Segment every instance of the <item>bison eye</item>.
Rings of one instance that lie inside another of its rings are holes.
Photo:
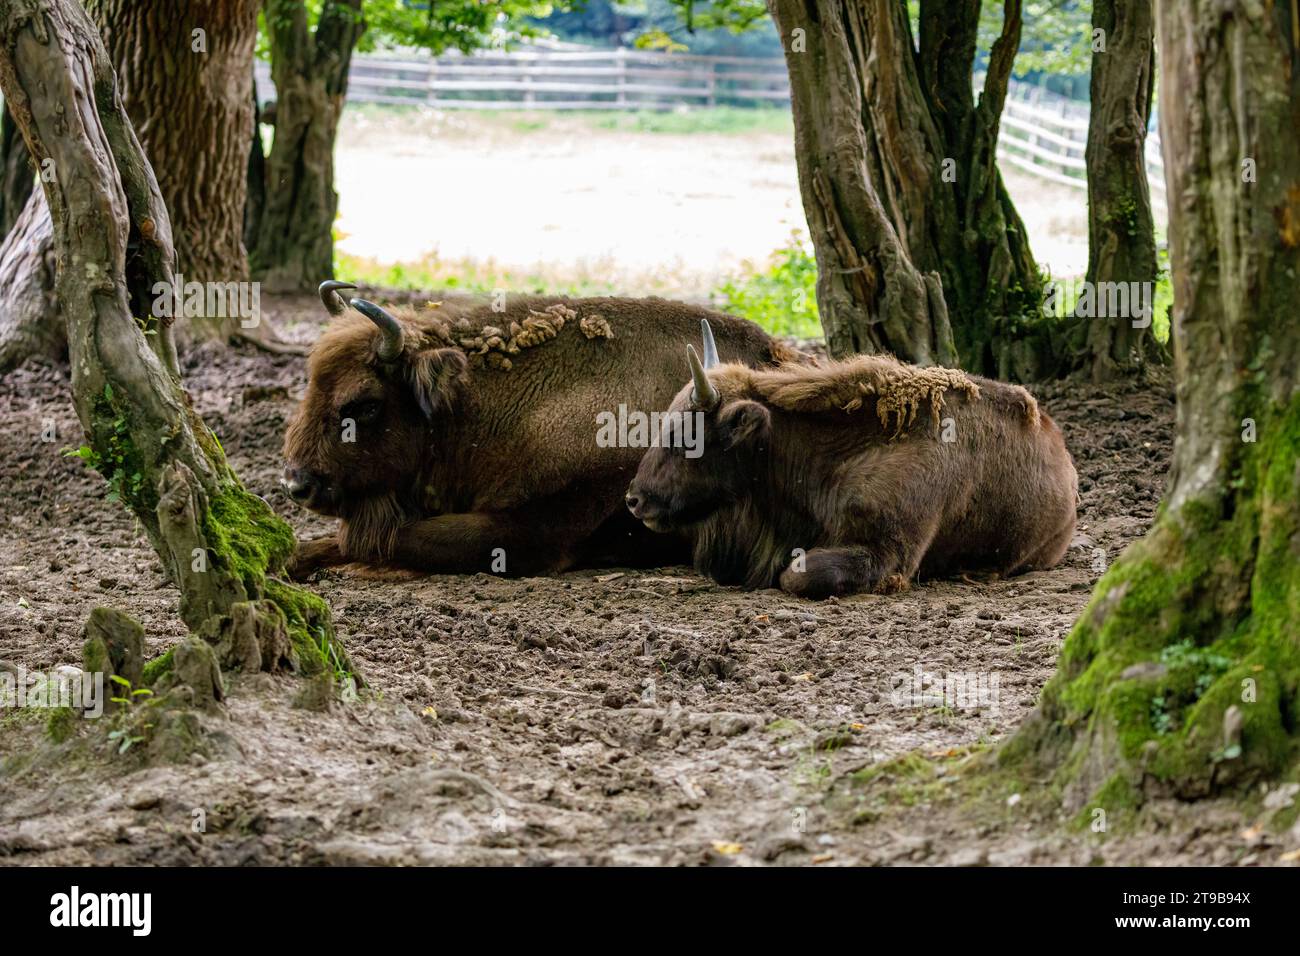
[[[351,419],[360,424],[370,423],[378,418],[382,410],[382,402],[373,400],[358,400],[347,404],[342,409],[340,415],[341,419]]]

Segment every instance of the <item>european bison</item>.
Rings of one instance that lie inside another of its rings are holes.
[[[438,572],[550,573],[583,564],[687,561],[689,545],[651,535],[627,514],[621,498],[645,447],[600,447],[596,416],[616,413],[620,407],[647,412],[663,408],[678,389],[681,345],[696,335],[704,317],[715,324],[723,356],[732,362],[769,365],[799,357],[751,323],[697,307],[658,299],[509,297],[503,304],[465,297],[396,316],[360,298],[350,302],[361,315],[349,315],[338,291],[355,286],[333,281],[322,284],[321,297],[336,320],[317,342],[309,360],[309,387],[286,433],[284,488],[298,504],[342,520],[337,535],[301,545],[289,570],[300,577],[321,566],[359,560]]]
[[[984,568],[1004,575],[1055,566],[1069,545],[1076,524],[1077,475],[1058,428],[1025,389],[943,368],[917,368],[883,356],[864,356],[820,367],[789,366],[757,370],[730,363],[706,369],[688,345],[692,382],[677,395],[670,409],[702,417],[703,454],[693,459],[670,447],[648,450],[626,495],[630,512],[653,530],[691,533],[696,567],[722,583],[756,588],[774,586],[811,599],[868,590],[897,590],[915,579]]]

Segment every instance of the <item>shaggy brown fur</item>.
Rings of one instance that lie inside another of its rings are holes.
[[[789,366],[767,371],[722,364],[708,373],[721,398],[705,416],[704,455],[692,461],[672,447],[649,450],[627,495],[634,514],[655,530],[686,531],[693,536],[697,568],[721,581],[754,588],[778,585],[794,594],[812,597],[905,586],[915,578],[985,568],[1004,574],[1056,565],[1069,545],[1075,526],[1077,475],[1058,429],[1025,389],[940,368],[915,368],[885,357],[865,356],[819,368]],[[691,411],[691,385],[675,398],[672,410]]]
[[[299,576],[321,565],[352,560],[390,562],[422,570],[449,572],[500,571],[511,574],[545,573],[589,563],[645,563],[686,559],[686,545],[651,535],[625,513],[621,498],[644,448],[598,448],[596,414],[624,405],[647,413],[666,406],[680,385],[682,347],[699,340],[701,318],[711,321],[723,358],[752,365],[772,365],[801,358],[751,323],[694,306],[657,299],[511,297],[499,313],[485,299],[457,298],[415,309],[394,309],[404,328],[404,351],[393,364],[378,361],[380,332],[368,319],[352,314],[335,321],[318,341],[309,360],[309,387],[285,435],[286,474],[311,480],[307,508],[342,518],[338,536],[301,546],[292,570]]]

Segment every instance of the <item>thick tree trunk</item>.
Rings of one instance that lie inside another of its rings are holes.
[[[1174,281],[1173,337],[1178,401],[1177,430],[1170,491],[1149,536],[1126,551],[1100,582],[1091,605],[1064,644],[1059,674],[1045,689],[1038,718],[1025,727],[1003,757],[1033,754],[1054,768],[1068,806],[1103,809],[1130,806],[1150,793],[1194,797],[1286,772],[1295,763],[1300,715],[1300,321],[1294,307],[1300,299],[1300,42],[1294,4],[1224,4],[1215,0],[1160,0],[1157,29],[1163,69],[1160,114],[1170,208],[1171,264]]]
[[[889,30],[898,28],[897,18],[887,14],[884,4],[846,5],[819,2],[814,8],[796,0],[773,0],[769,8],[785,43],[792,94],[796,155],[803,201],[818,264],[817,304],[831,355],[885,352],[917,364],[955,364],[957,358],[938,272],[923,274],[913,265],[907,249],[908,236],[894,227],[898,210],[888,211],[890,176],[881,177],[880,141],[870,115],[876,104],[868,102],[874,43],[891,49]],[[897,150],[919,164],[911,172],[918,178],[924,150],[919,136],[895,144]],[[795,37],[795,29],[809,30],[815,21],[817,36]]]
[[[980,0],[920,3],[920,49],[915,47],[905,5],[891,0],[769,0],[769,7],[785,46],[791,81],[802,192],[820,268],[819,302],[833,355],[862,350],[890,350],[911,361],[954,361],[973,371],[1026,378],[1036,375],[1042,363],[1042,345],[1026,337],[1025,320],[1037,313],[1040,279],[1023,229],[994,162],[998,128],[1021,25],[1019,0],[1007,2],[1003,30],[992,50],[984,90],[977,103],[971,88]]]
[[[1084,372],[1095,382],[1138,372],[1155,344],[1151,336],[1152,306],[1158,270],[1153,221],[1144,154],[1153,93],[1155,60],[1152,0],[1094,0],[1092,27],[1101,30],[1106,47],[1093,52],[1090,91],[1091,110],[1086,155],[1089,209],[1089,263],[1086,278],[1094,292],[1090,307],[1076,317],[1071,370]],[[1096,291],[1106,289],[1105,283],[1124,283],[1128,289],[1143,289],[1139,297],[1128,295],[1126,315],[1099,315],[1097,305],[1112,298]]]
[[[274,139],[265,174],[266,190],[257,240],[252,255],[253,273],[269,291],[303,291],[316,288],[322,280],[333,276],[333,227],[338,199],[334,186],[333,154],[338,123],[343,108],[353,47],[365,28],[359,0],[325,0],[315,31],[309,29],[305,0],[268,0],[266,21],[271,43],[272,72],[277,94]]]
[[[31,167],[28,153],[20,132],[9,110],[6,106],[0,116],[0,236],[6,236],[16,223],[33,191],[35,171]]]
[[[246,145],[252,130],[252,74],[258,0],[86,0],[85,6],[96,21],[118,73],[122,95],[155,170],[176,230],[177,270],[186,282],[229,283],[248,281],[248,263],[242,240],[247,164]],[[46,333],[21,327],[35,314],[30,298],[16,304],[0,299],[0,372],[24,358],[20,343],[47,341]],[[240,316],[202,314],[188,317],[175,328],[181,339],[274,339],[261,323],[245,329]],[[0,267],[7,275],[32,266],[47,254],[43,252]],[[13,281],[30,291],[43,279],[39,273],[26,273]],[[42,322],[59,324],[59,316],[42,316]],[[53,291],[45,285],[41,292],[48,297]]]
[[[253,95],[254,123],[249,149],[246,175],[247,191],[243,225],[243,242],[251,257],[257,243],[265,197],[266,155],[263,147],[261,126],[264,121],[255,80],[253,81]]]
[[[178,270],[188,281],[211,282],[245,281],[248,277],[247,255],[241,242],[246,189],[247,142],[253,127],[252,81],[259,1],[251,0],[85,0],[115,67],[126,108],[143,142],[173,222]],[[208,321],[207,333],[221,337],[229,332]]]
[[[173,281],[171,226],[161,192],[122,104],[110,60],[79,0],[29,0],[20,7],[0,6],[0,84],[34,158],[51,161],[58,175],[43,183],[57,261],[71,265],[56,271],[56,291],[67,325],[75,408],[90,441],[87,456],[143,524],[170,578],[181,588],[181,614],[188,626],[215,644],[225,663],[274,669],[287,661],[302,671],[339,674],[351,669],[334,639],[328,609],[318,598],[274,580],[293,548],[292,532],[261,499],[246,492],[227,464],[216,439],[195,414],[179,383],[169,325],[152,325],[148,337],[136,322],[137,302],[155,282]]]

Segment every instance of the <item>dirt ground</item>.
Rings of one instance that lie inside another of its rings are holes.
[[[1000,742],[1028,715],[1101,568],[1149,524],[1164,484],[1175,409],[1169,387],[1101,389],[1055,386],[1037,392],[1064,432],[1081,474],[1080,534],[1060,568],[994,583],[926,582],[906,593],[809,604],[775,591],[744,592],[715,586],[683,566],[650,571],[592,570],[547,579],[323,573],[313,585],[333,607],[340,632],[369,686],[357,701],[322,713],[293,708],[297,679],[262,675],[231,678],[224,713],[208,722],[219,752],[181,765],[145,766],[131,754],[108,758],[93,746],[103,731],[81,720],[71,741],[47,744],[41,711],[0,713],[0,862],[12,864],[534,863],[619,864],[1267,863],[1294,847],[1240,834],[1248,822],[1224,804],[1153,805],[1139,833],[1108,840],[1019,812],[1014,796],[992,820],[923,798],[865,812],[852,774],[910,750],[939,756]],[[83,622],[96,605],[120,607],[144,623],[151,656],[182,637],[176,595],[138,526],[95,473],[60,450],[80,443],[65,366],[28,364],[0,381],[0,666],[47,670],[80,661]],[[282,429],[305,380],[302,359],[215,348],[188,357],[188,388],[244,481],[304,533],[319,534],[329,525],[293,507],[277,487]],[[909,694],[917,668],[928,674],[971,675],[987,692],[941,706]],[[306,300],[275,300],[266,309],[280,323],[320,310]],[[192,832],[196,809],[206,817],[206,832]],[[41,441],[48,420],[57,427],[57,441]]]

